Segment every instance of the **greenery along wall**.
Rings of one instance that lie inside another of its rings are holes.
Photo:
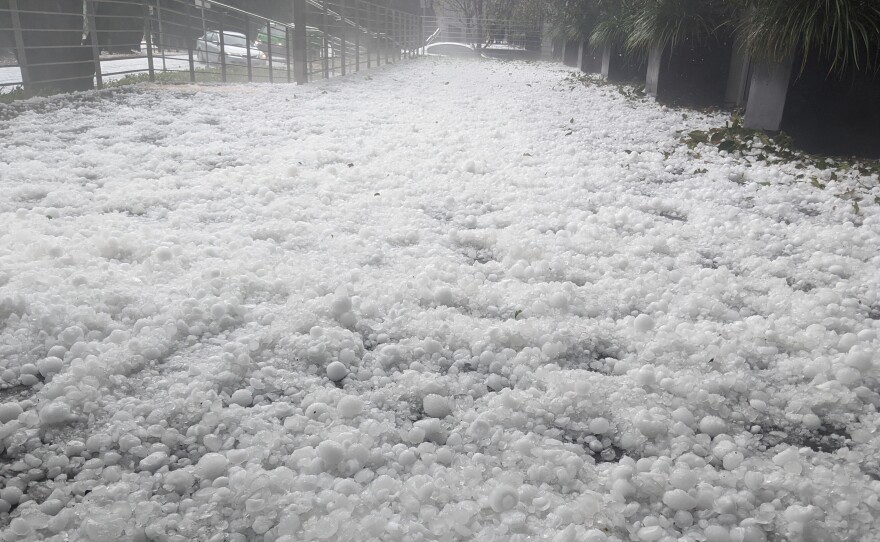
[[[588,41],[593,47],[622,46],[630,53],[644,53],[652,47],[672,47],[685,40],[700,41],[735,32],[741,34],[745,49],[757,60],[779,60],[800,50],[814,52],[827,61],[831,72],[840,74],[850,67],[867,71],[880,69],[880,3],[876,0],[550,0],[547,5],[547,18],[557,39]],[[806,55],[801,55],[802,66],[806,64]]]

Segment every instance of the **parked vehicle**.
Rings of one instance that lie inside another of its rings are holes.
[[[266,54],[253,43],[249,48],[246,36],[240,33],[226,31],[222,32],[224,60],[226,64],[241,65],[247,65],[249,54],[252,66],[267,66]],[[221,35],[219,31],[209,31],[197,40],[196,49],[198,60],[209,64],[217,64],[221,62],[221,45],[220,41]]]
[[[430,44],[425,47],[425,53],[429,56],[445,56],[468,57],[479,57],[478,51],[471,45],[454,42],[438,42]]]
[[[268,25],[264,25],[257,31],[255,43],[259,50],[266,54],[271,53],[273,59],[278,58],[282,59],[286,58],[288,54],[287,39],[287,32],[286,27],[275,23],[271,23]]]
[[[293,38],[292,30],[286,26],[275,23],[270,23],[259,28],[256,33],[255,45],[263,52],[267,54],[271,51],[273,62],[282,62],[289,55],[288,42],[288,37]],[[308,46],[310,51],[310,57],[317,58],[323,57],[323,43],[324,33],[316,27],[307,26],[306,29]],[[333,57],[340,46],[340,39],[335,36],[328,36],[328,56]]]

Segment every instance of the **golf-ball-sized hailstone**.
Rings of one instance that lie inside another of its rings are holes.
[[[348,373],[348,371],[344,364],[338,361],[334,361],[329,364],[326,369],[327,376],[332,382],[337,382],[343,379]]]
[[[645,314],[639,314],[635,319],[634,323],[634,327],[636,331],[640,333],[644,333],[649,331],[653,329],[654,325],[654,320],[649,316]]]
[[[247,407],[252,405],[253,399],[253,395],[249,390],[245,389],[239,389],[234,392],[231,397],[230,400],[231,403],[239,405],[243,407]]]
[[[196,468],[197,474],[206,479],[213,480],[220,476],[224,475],[227,471],[229,462],[226,457],[218,453],[206,453],[199,461]]]
[[[423,400],[423,407],[426,414],[431,417],[438,418],[443,418],[451,414],[451,410],[448,399],[436,394],[428,394]]]
[[[340,416],[344,418],[353,418],[361,414],[364,408],[364,403],[362,399],[358,397],[349,395],[340,399],[337,406],[337,411]]]
[[[501,512],[513,509],[518,504],[519,500],[516,490],[510,486],[506,485],[501,485],[492,490],[489,496],[489,502],[492,509],[496,512]]]
[[[699,424],[699,430],[713,438],[718,435],[725,432],[727,428],[726,423],[721,418],[714,416],[707,416],[702,418]]]

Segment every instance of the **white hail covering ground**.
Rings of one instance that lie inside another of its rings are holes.
[[[725,117],[673,110],[623,96],[613,87],[575,85],[557,65],[426,59],[305,87],[267,85],[144,87],[30,102],[0,109],[0,439],[0,523],[3,540],[292,540],[877,541],[880,522],[880,361],[880,213],[867,186],[879,180],[772,164],[699,146],[690,154],[679,133],[723,125]],[[852,185],[866,195],[858,212],[837,194]],[[830,185],[823,191],[808,182],[814,175]]]

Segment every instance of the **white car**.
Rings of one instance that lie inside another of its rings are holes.
[[[427,56],[446,56],[469,57],[477,57],[480,55],[472,45],[453,42],[437,42],[426,45],[425,50]]]
[[[251,44],[249,49],[246,35],[236,32],[223,31],[222,35],[224,60],[227,65],[247,65],[249,53],[252,66],[267,66],[266,54],[258,49],[257,44]],[[221,45],[220,41],[221,33],[217,31],[209,31],[198,39],[196,45],[196,50],[199,61],[210,64],[221,64]]]

